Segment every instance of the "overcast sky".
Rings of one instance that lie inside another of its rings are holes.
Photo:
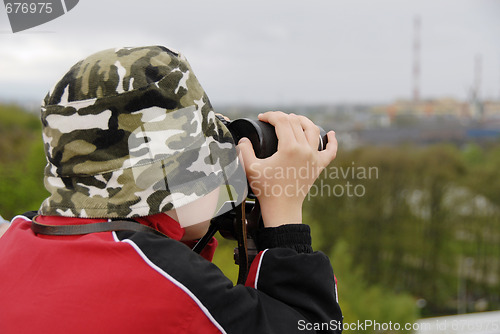
[[[66,14],[46,24],[15,34],[11,32],[5,8],[0,7],[0,100],[22,99],[39,101],[51,87],[74,63],[94,52],[111,47],[159,44],[171,47],[184,53],[215,106],[230,103],[254,103],[271,107],[285,104],[379,102],[388,102],[398,98],[410,98],[412,89],[412,66],[413,22],[416,15],[421,16],[421,93],[424,98],[451,96],[465,100],[474,81],[474,58],[482,54],[481,96],[500,99],[500,0],[335,0],[281,1],[191,0],[180,1],[126,0],[114,1],[80,0],[77,6]]]

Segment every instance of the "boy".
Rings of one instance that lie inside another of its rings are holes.
[[[257,159],[249,141],[244,139],[238,144],[247,178],[260,202],[265,227],[259,231],[256,241],[259,253],[253,262],[246,284],[234,286],[210,261],[217,242],[213,239],[200,256],[184,245],[203,236],[228,184],[244,167],[237,156],[231,134],[215,115],[208,99],[184,56],[163,46],[104,50],[75,64],[45,98],[42,108],[43,136],[47,158],[44,183],[51,195],[45,200],[36,216],[17,216],[0,242],[0,302],[0,333],[113,333],[117,332],[168,333],[292,333],[318,327],[303,324],[337,324],[324,329],[340,332],[342,316],[337,301],[335,280],[328,258],[322,253],[312,251],[308,225],[302,225],[301,207],[306,194],[301,189],[312,185],[318,173],[297,180],[273,175],[271,171],[280,168],[326,167],[336,156],[336,140],[333,132],[329,132],[327,149],[318,153],[318,129],[312,122],[304,117],[276,112],[263,113],[258,119],[274,125],[279,141],[278,152],[266,159]],[[54,235],[51,230],[67,227],[81,231],[75,234]],[[287,189],[286,196],[271,196],[264,187]]]

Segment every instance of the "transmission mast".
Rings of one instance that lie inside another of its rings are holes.
[[[421,20],[419,15],[414,18],[413,53],[413,102],[416,106],[420,101],[420,52],[420,36]]]

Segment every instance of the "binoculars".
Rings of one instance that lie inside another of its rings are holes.
[[[239,140],[244,137],[248,138],[252,144],[257,158],[262,159],[269,157],[277,151],[278,143],[278,139],[275,132],[274,126],[268,123],[257,120],[253,120],[248,118],[243,118],[230,121],[219,118],[226,125],[237,144]],[[327,135],[325,130],[318,126],[320,130],[319,142],[318,147],[318,151],[325,150],[327,143]]]

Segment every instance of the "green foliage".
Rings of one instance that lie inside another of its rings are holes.
[[[234,258],[234,248],[237,246],[236,241],[224,239],[219,233],[216,236],[219,244],[216,251],[213,259],[213,263],[217,265],[226,276],[235,284],[236,284],[238,276],[238,266],[235,265]]]
[[[347,242],[349,253],[368,285],[397,293],[409,293],[416,298],[427,300],[426,307],[422,309],[422,315],[426,316],[456,313],[458,298],[464,298],[470,312],[474,310],[475,301],[483,299],[488,302],[488,309],[498,309],[500,305],[498,280],[500,276],[500,268],[494,264],[500,253],[499,241],[500,237],[500,182],[498,175],[500,164],[500,147],[483,148],[470,146],[463,151],[449,145],[436,145],[423,148],[411,147],[382,148],[366,147],[349,152],[342,152],[318,182],[325,190],[322,195],[312,198],[305,208],[325,241],[321,242],[321,249],[330,254],[339,242]],[[347,184],[364,188],[362,196],[326,194],[326,190],[340,185],[345,188]],[[361,177],[360,169],[367,170],[374,166],[378,171],[378,177]],[[355,168],[356,173],[346,173],[340,177],[335,177],[334,169]],[[460,269],[465,258],[473,259],[473,266],[466,272]],[[465,297],[456,296],[460,284],[468,286]]]
[[[0,105],[0,164],[7,164],[16,163],[20,160],[22,160],[27,151],[29,151],[32,143],[41,141],[41,126],[40,121],[35,115],[31,114],[16,106],[8,105],[6,106]]]
[[[0,148],[1,152],[0,159],[0,213],[4,218],[9,219],[18,214],[28,211],[38,209],[42,201],[48,194],[43,185],[43,170],[46,162],[44,156],[40,122],[36,116],[30,114],[15,106],[0,106]]]
[[[0,105],[0,129],[2,132],[6,130],[16,130],[23,129],[34,131],[41,129],[40,119],[36,116],[27,112],[23,109],[18,106],[14,105]]]
[[[339,302],[342,308],[344,319],[345,333],[361,333],[384,332],[388,333],[391,331],[377,331],[376,324],[393,324],[393,328],[399,324],[401,329],[396,332],[409,333],[409,331],[404,331],[405,325],[413,323],[417,320],[418,314],[415,300],[409,293],[396,293],[380,285],[371,285],[364,279],[364,275],[360,267],[354,265],[352,256],[346,241],[340,241],[335,247],[330,257],[338,280],[338,286]],[[359,322],[365,326],[358,326]]]
[[[4,218],[9,219],[16,215],[27,211],[38,210],[43,199],[47,198],[48,194],[43,185],[43,171],[45,164],[45,160],[43,152],[43,144],[40,142],[32,144],[28,151],[24,153],[27,155],[21,160],[16,163],[12,162],[4,165],[0,165],[0,211]]]

